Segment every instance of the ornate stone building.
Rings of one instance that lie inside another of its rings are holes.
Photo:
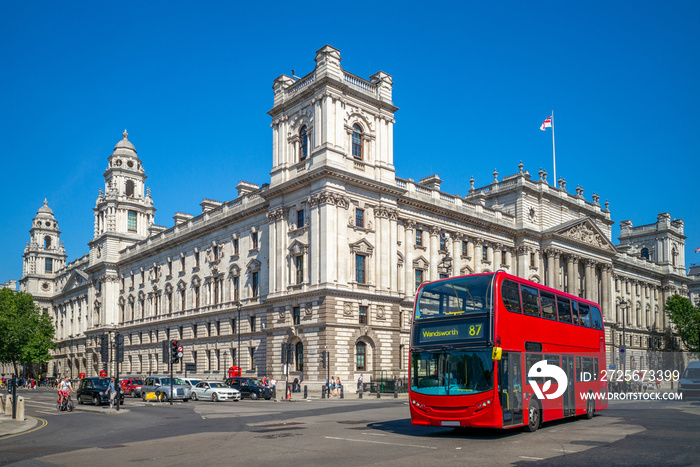
[[[270,184],[238,183],[236,199],[223,202],[204,199],[198,216],[176,213],[172,228],[154,225],[155,210],[142,162],[125,132],[110,157],[95,207],[94,235],[88,254],[66,265],[56,222],[48,206],[41,207],[32,227],[32,241],[26,251],[21,289],[37,294],[37,302],[56,318],[58,348],[48,374],[96,374],[103,368],[98,345],[101,334],[118,329],[125,338],[125,358],[120,373],[130,375],[166,372],[161,341],[178,338],[185,348],[184,363],[195,363],[197,376],[220,377],[237,362],[247,374],[282,376],[281,344],[292,344],[295,355],[290,377],[301,376],[310,384],[320,384],[326,376],[320,365],[321,350],[330,350],[331,373],[346,381],[365,375],[406,376],[409,330],[415,289],[424,280],[500,269],[601,303],[609,339],[610,360],[619,341],[623,312],[630,351],[643,366],[651,338],[663,337],[669,326],[661,311],[666,297],[675,292],[687,294],[684,255],[683,222],[661,213],[655,225],[635,227],[624,220],[619,245],[611,243],[611,217],[607,201],[602,207],[596,194],[586,201],[581,186],[570,194],[561,178],[553,188],[542,169],[535,178],[520,164],[516,173],[477,188],[473,181],[466,197],[441,192],[437,174],[419,181],[397,178],[394,167],[392,77],[380,71],[366,80],[341,69],[340,51],[327,45],[317,52],[315,69],[301,79],[282,75],[273,81],[274,103],[271,110],[273,153]]]

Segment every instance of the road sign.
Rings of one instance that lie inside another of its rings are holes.
[[[619,353],[622,354],[624,354],[626,351],[626,346],[624,345],[620,345],[619,349]]]

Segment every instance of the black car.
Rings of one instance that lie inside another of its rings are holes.
[[[91,377],[81,379],[77,392],[76,390],[76,397],[78,404],[82,404],[88,402],[97,406],[103,403],[105,404],[109,404],[109,397],[108,390],[110,378]],[[119,391],[119,402],[122,406],[124,399],[124,395],[122,391]]]
[[[259,398],[263,398],[269,401],[272,397],[272,389],[263,386],[257,379],[242,377],[234,377],[226,379],[225,384],[240,391],[242,398],[250,398],[251,400],[255,400]]]

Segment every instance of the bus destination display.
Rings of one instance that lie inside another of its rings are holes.
[[[414,337],[414,345],[419,346],[424,345],[460,342],[472,340],[483,340],[485,332],[485,322],[482,320],[470,320],[468,321],[456,321],[449,323],[422,323],[416,326]]]

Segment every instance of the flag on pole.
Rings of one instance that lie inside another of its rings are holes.
[[[545,119],[540,128],[542,131],[546,131],[547,126],[548,127],[552,127],[552,117],[551,115]]]
[[[700,248],[698,248],[693,251],[696,253],[700,252]]]

